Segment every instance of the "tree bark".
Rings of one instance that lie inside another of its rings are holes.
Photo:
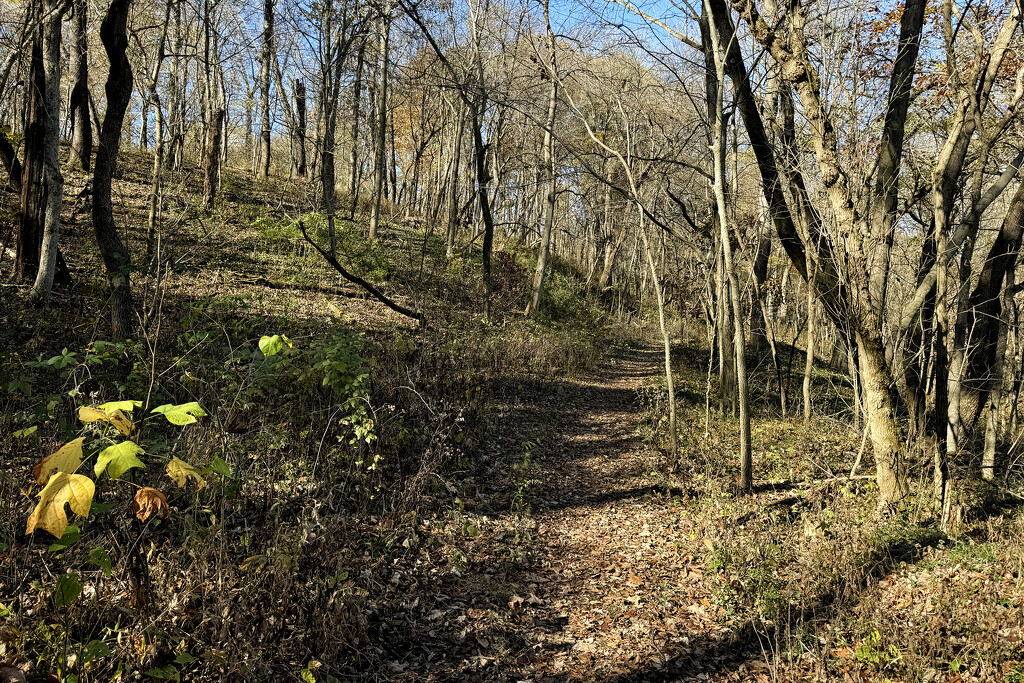
[[[60,214],[63,196],[64,181],[59,161],[60,123],[61,37],[63,12],[62,7],[52,7],[44,3],[47,14],[42,27],[42,52],[45,87],[44,94],[44,114],[43,170],[45,193],[45,214],[38,269],[30,297],[34,301],[44,301],[49,297],[54,281],[59,254]]]
[[[292,159],[292,174],[302,179],[308,176],[306,147],[307,127],[307,112],[306,89],[303,81],[297,80],[294,86],[295,113],[296,115],[295,126],[293,130]]]
[[[105,86],[107,108],[100,132],[95,164],[93,187],[93,219],[97,240],[112,287],[113,335],[114,339],[127,339],[134,332],[134,314],[130,278],[132,265],[130,255],[119,237],[114,219],[111,195],[113,173],[119,149],[123,125],[133,86],[133,74],[126,53],[128,44],[127,33],[127,22],[132,0],[112,0],[100,30],[100,37],[110,62],[109,75]]]
[[[275,59],[273,46],[274,28],[274,0],[264,0],[263,7],[263,24],[260,80],[261,112],[259,177],[266,180],[269,176],[271,157],[271,127],[270,104],[272,71],[271,60]]]
[[[69,160],[71,166],[86,171],[90,170],[93,144],[92,128],[89,107],[88,45],[86,29],[88,6],[87,0],[74,0],[73,8],[74,14],[74,27],[70,69],[75,79],[68,103],[72,132]]]
[[[43,59],[43,39],[42,16],[44,12],[43,0],[34,0],[30,6],[30,20],[36,23],[31,44],[30,64],[28,85],[25,89],[25,106],[26,121],[24,130],[25,146],[23,172],[21,187],[21,208],[19,220],[19,236],[16,262],[15,279],[23,281],[34,280],[39,268],[46,212],[46,178],[44,161],[47,133],[45,92],[46,86]]]
[[[390,33],[391,22],[389,1],[385,0],[385,4],[381,16],[378,36],[379,60],[377,80],[375,110],[374,114],[376,118],[374,148],[374,186],[369,227],[369,240],[376,239],[379,227],[382,203],[385,192],[386,170],[385,166],[387,133],[387,109]]]
[[[550,52],[548,63],[550,86],[547,115],[544,130],[543,151],[544,169],[547,176],[548,191],[546,201],[544,225],[534,278],[532,295],[525,312],[526,317],[532,317],[539,308],[546,271],[555,213],[557,182],[555,170],[554,145],[554,127],[556,114],[558,77],[556,68],[556,44],[549,17],[549,0],[543,0],[543,11]]]

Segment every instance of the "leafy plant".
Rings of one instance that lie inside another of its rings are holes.
[[[145,449],[135,441],[118,439],[129,435],[138,428],[127,415],[143,404],[129,400],[79,408],[78,416],[86,433],[66,443],[53,453],[40,459],[33,468],[34,479],[42,488],[37,495],[39,501],[27,520],[26,535],[40,528],[60,540],[50,549],[61,550],[78,540],[79,527],[70,525],[65,507],[81,517],[90,516],[97,483],[104,473],[112,480],[118,480],[130,469],[145,469],[146,465],[139,456],[145,455]],[[170,511],[163,493],[149,487],[141,487],[135,495],[135,514],[144,521],[155,514],[166,521]],[[161,414],[172,424],[183,426],[193,423],[206,414],[195,402],[177,405],[167,404],[151,410],[152,414]],[[191,478],[201,489],[206,483],[201,471],[175,457],[166,466],[167,475],[181,488]],[[79,472],[83,464],[86,442],[95,456],[93,471],[95,480]],[[98,548],[90,554],[90,561],[109,572],[109,556]],[[77,593],[72,597],[55,601],[64,604],[74,599]],[[61,579],[64,586],[68,586],[70,579]],[[65,535],[68,530],[73,530],[73,538]],[[65,590],[61,595],[69,595],[73,591]]]

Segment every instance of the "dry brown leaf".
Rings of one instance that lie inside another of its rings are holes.
[[[133,511],[139,520],[144,521],[148,520],[155,513],[160,520],[167,521],[170,517],[171,512],[164,494],[154,488],[148,487],[142,487],[137,491],[133,504]]]
[[[81,437],[65,444],[54,453],[39,460],[33,468],[33,474],[37,484],[41,486],[45,484],[54,470],[71,474],[77,471],[81,464],[83,451],[82,446],[86,437]]]

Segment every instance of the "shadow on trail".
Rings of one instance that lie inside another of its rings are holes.
[[[925,550],[936,545],[944,536],[936,529],[922,529],[923,535],[913,538],[900,538],[872,551],[861,566],[856,577],[838,579],[832,582],[828,590],[802,609],[793,610],[784,618],[772,623],[748,620],[723,636],[692,639],[688,647],[669,653],[663,662],[651,662],[629,673],[603,679],[604,683],[639,683],[655,681],[672,681],[701,674],[733,672],[746,663],[765,657],[765,653],[784,650],[791,637],[800,637],[808,627],[813,632],[853,607],[869,586],[886,576],[902,562],[911,563],[921,558]]]
[[[605,505],[616,502],[641,498],[645,496],[665,496],[669,494],[673,496],[690,497],[696,495],[693,490],[675,486],[669,487],[652,485],[636,487],[620,490],[594,494],[589,496],[579,496],[571,500],[543,503],[538,506],[540,512],[551,512],[568,509],[574,507]]]

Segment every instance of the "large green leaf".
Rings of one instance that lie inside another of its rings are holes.
[[[136,467],[145,469],[145,465],[139,460],[138,455],[144,453],[143,448],[131,441],[126,441],[107,448],[100,452],[94,470],[98,478],[105,470],[111,479],[117,479],[129,469]]]
[[[197,402],[191,402],[177,405],[168,404],[157,407],[151,412],[163,414],[169,422],[178,426],[183,426],[197,422],[197,417],[203,417],[208,414],[201,408]]]
[[[71,573],[61,575],[58,579],[56,587],[53,593],[53,599],[56,608],[61,608],[75,600],[81,593],[83,588],[76,575]]]
[[[260,350],[266,358],[273,356],[282,351],[286,345],[291,348],[292,344],[286,335],[274,335],[272,336],[262,336],[258,344]]]

